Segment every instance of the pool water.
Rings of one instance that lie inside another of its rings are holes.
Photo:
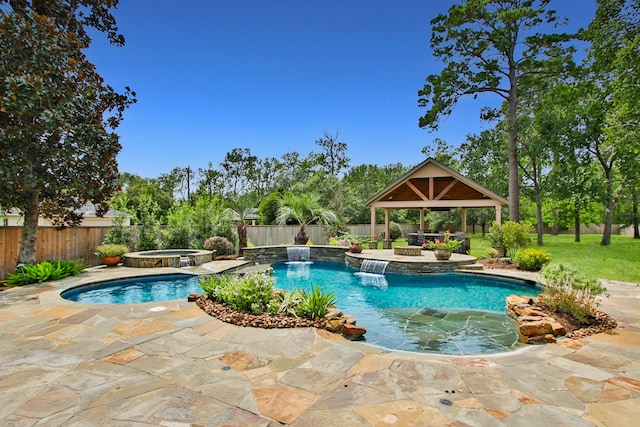
[[[520,281],[487,277],[481,275],[448,273],[428,275],[408,275],[390,274],[382,275],[364,274],[338,263],[281,263],[274,264],[274,274],[277,288],[288,290],[297,289],[308,289],[319,284],[324,290],[335,294],[337,307],[356,318],[358,324],[367,327],[366,341],[371,344],[389,349],[450,354],[485,354],[509,351],[519,347],[515,322],[505,313],[505,298],[511,294],[535,296],[540,292],[540,288]]]
[[[286,289],[308,289],[319,284],[325,291],[335,293],[337,307],[356,318],[358,324],[367,327],[366,340],[370,344],[389,349],[458,355],[499,353],[520,347],[515,322],[505,314],[505,298],[511,294],[536,296],[542,289],[520,281],[470,274],[447,273],[428,275],[373,274],[363,273],[339,263],[321,262],[274,263],[275,288]],[[62,293],[63,298],[83,303],[100,304],[125,304],[186,299],[190,293],[202,293],[198,277],[184,274],[166,274],[98,283],[68,290]]]
[[[72,289],[62,293],[62,297],[69,300],[85,303],[98,304],[125,304],[186,299],[190,293],[202,293],[202,289],[196,276],[182,274],[166,275],[148,276],[136,278],[119,280],[111,282],[104,282]]]

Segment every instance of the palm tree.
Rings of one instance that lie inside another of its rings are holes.
[[[307,225],[314,223],[331,224],[337,222],[337,215],[332,211],[325,208],[320,204],[318,195],[311,193],[306,193],[298,196],[291,193],[285,193],[280,202],[276,219],[279,225],[285,225],[288,221],[293,220],[300,224],[300,229],[294,238],[294,244],[303,245],[307,243],[309,239],[305,229]]]

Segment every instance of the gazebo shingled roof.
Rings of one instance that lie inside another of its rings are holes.
[[[371,236],[375,231],[375,208],[385,208],[385,225],[386,235],[388,235],[389,220],[388,210],[393,209],[419,209],[421,213],[421,228],[424,229],[424,209],[438,210],[447,209],[462,209],[463,216],[462,229],[466,232],[466,208],[494,208],[496,212],[496,222],[501,223],[501,207],[508,204],[508,200],[436,161],[432,158],[428,158],[372,197],[365,204],[371,207]]]

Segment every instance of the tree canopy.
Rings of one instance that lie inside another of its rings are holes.
[[[436,16],[431,22],[432,27],[431,46],[434,56],[442,60],[445,66],[441,73],[429,75],[423,88],[418,93],[418,105],[429,109],[419,120],[419,127],[437,130],[441,119],[449,115],[460,98],[469,95],[476,96],[483,93],[493,93],[502,98],[506,104],[506,116],[508,124],[509,206],[510,219],[519,221],[519,187],[518,152],[516,122],[519,97],[530,89],[532,83],[538,79],[556,75],[567,69],[571,61],[572,48],[562,46],[571,37],[564,34],[544,34],[540,25],[552,26],[560,22],[554,10],[547,9],[551,0],[468,0],[461,4],[455,4],[449,8],[448,13]],[[484,109],[483,117],[493,117],[497,112]]]
[[[0,165],[0,206],[20,209],[24,215],[23,236],[17,263],[34,263],[38,216],[50,217],[60,224],[76,225],[82,219],[78,209],[88,201],[95,203],[99,214],[103,213],[117,186],[118,171],[116,157],[121,147],[114,131],[122,121],[124,109],[135,101],[135,94],[127,88],[124,93],[119,93],[105,83],[82,51],[91,43],[84,28],[87,24],[109,32],[116,31],[104,15],[72,15],[70,7],[78,2],[17,2],[11,2],[12,11],[0,10]],[[98,10],[118,2],[110,1],[92,1]],[[51,16],[37,12],[52,12]],[[114,43],[121,40],[114,35]]]

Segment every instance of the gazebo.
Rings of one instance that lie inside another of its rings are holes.
[[[466,232],[466,219],[467,209],[474,208],[495,208],[496,222],[501,224],[501,210],[502,206],[508,205],[508,200],[443,165],[432,158],[428,158],[372,197],[365,204],[371,208],[371,237],[375,236],[376,216],[376,209],[381,208],[385,210],[385,236],[389,236],[389,212],[393,209],[420,209],[420,229],[425,230],[425,210],[438,210],[461,209],[462,227],[461,231]],[[390,246],[390,242],[384,241],[385,247]]]

